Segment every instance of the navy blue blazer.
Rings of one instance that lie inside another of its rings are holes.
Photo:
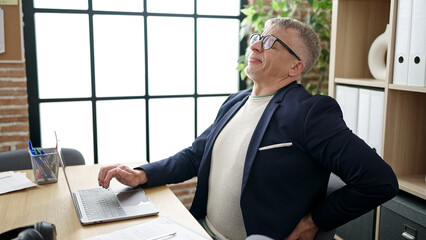
[[[321,95],[313,96],[300,85],[294,82],[278,91],[267,106],[254,132],[249,145],[244,167],[240,204],[247,234],[261,234],[276,239],[283,239],[289,235],[303,216],[310,212],[315,223],[320,229],[329,230],[345,223],[367,212],[396,195],[399,186],[393,171],[367,144],[349,130],[343,119],[341,109],[333,98]],[[209,175],[212,149],[217,136],[223,128],[246,101],[251,93],[251,89],[239,92],[230,96],[221,107],[213,124],[198,137],[191,146],[166,159],[141,166],[146,172],[148,179],[146,187],[181,182],[198,175],[198,182],[194,200],[190,210],[196,219],[205,217],[206,213]],[[330,172],[335,172],[347,185],[325,198],[326,190]]]

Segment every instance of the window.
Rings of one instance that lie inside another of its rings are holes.
[[[245,46],[240,46],[239,35],[239,26],[243,17],[240,13],[240,8],[247,1],[233,0],[162,0],[123,0],[119,1],[105,0],[33,0],[23,2],[25,29],[25,40],[31,139],[36,146],[51,147],[55,145],[54,130],[58,133],[61,147],[75,148],[82,152],[87,163],[110,163],[140,161],[155,161],[169,156],[186,147],[212,123],[217,110],[228,95],[244,87],[236,70],[238,56],[244,51]]]

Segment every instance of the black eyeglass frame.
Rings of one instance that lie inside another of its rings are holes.
[[[267,50],[268,50],[273,47],[274,43],[278,41],[290,54],[294,56],[300,61],[302,61],[293,50],[282,41],[280,39],[273,35],[268,35],[262,36],[261,34],[255,33],[250,35],[250,41],[251,43],[251,39],[255,36],[259,36],[259,40],[257,41],[261,41],[261,43],[262,49]],[[270,48],[266,49],[264,47],[264,39],[266,39],[266,37],[272,37],[274,38],[274,42],[272,43]],[[250,45],[254,44],[254,42],[250,44]]]

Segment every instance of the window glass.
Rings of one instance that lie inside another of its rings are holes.
[[[238,91],[238,71],[236,70],[239,53],[239,21],[236,19],[213,19],[199,18],[197,25],[197,44],[198,48],[197,55],[197,69],[198,92],[202,94],[217,93],[232,93]]]
[[[41,135],[43,146],[52,146],[54,142],[53,129],[57,130],[62,142],[83,152],[88,163],[93,163],[96,149],[97,162],[106,164],[119,162],[144,160],[147,156],[152,162],[167,157],[190,145],[196,137],[212,124],[219,108],[226,98],[221,96],[239,91],[239,76],[236,69],[239,52],[240,1],[218,0],[214,1],[200,0],[124,0],[120,1],[106,0],[33,0],[28,2],[23,0],[23,7],[34,16],[34,29],[26,28],[29,43],[36,46],[26,50],[28,58],[35,58],[34,65],[28,67],[28,73],[36,77],[37,82],[36,89],[29,89],[30,98],[36,100],[29,102],[40,111],[40,126],[32,130]],[[131,149],[125,152],[115,149]],[[32,114],[31,118],[38,117]]]
[[[33,5],[34,3],[34,8],[40,8],[61,9],[76,9],[87,10],[88,8],[88,1],[86,0],[71,0],[73,1],[67,0],[34,0]]]
[[[197,119],[198,125],[197,123],[198,136],[202,134],[214,121],[220,107],[226,99],[228,97],[200,97],[199,99],[198,97],[197,114]]]
[[[137,12],[141,12],[144,10],[143,7],[143,0],[122,0],[118,1],[114,0],[92,0],[92,4],[93,10],[108,11],[120,11]]]
[[[191,145],[194,139],[194,98],[166,98],[164,99],[151,99],[149,103],[149,114],[150,128],[149,132],[150,148],[150,161],[154,162],[175,154],[179,151]]]
[[[147,11],[149,12],[162,13],[171,13],[186,14],[190,14],[194,13],[194,0],[164,0],[160,1],[156,0],[147,0]]]
[[[96,96],[136,96],[145,94],[145,88],[144,31],[143,17],[139,16],[100,15],[99,15],[94,15],[94,36],[95,64]]]
[[[40,103],[41,140],[42,147],[49,148],[55,148],[55,136],[54,132],[56,131],[59,141],[60,148],[73,148],[81,152],[85,158],[86,164],[94,164],[93,136],[92,111],[91,102],[87,101],[82,101],[78,102],[67,102],[45,103]]]
[[[183,17],[148,17],[148,53],[149,95],[156,95],[194,94],[194,19]]]
[[[88,18],[88,14],[70,14],[48,13],[35,13],[35,19],[36,41],[39,94],[39,98],[64,98],[87,97],[91,97],[91,80]]]
[[[202,15],[225,15],[236,16],[240,15],[240,1],[218,0],[210,1],[212,0],[197,0],[197,14]]]
[[[111,164],[138,161],[146,161],[146,137],[145,104],[145,100],[128,100],[98,101],[97,103],[98,153],[99,163]]]

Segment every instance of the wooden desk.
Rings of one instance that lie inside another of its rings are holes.
[[[146,217],[128,220],[84,226],[80,224],[61,168],[59,170],[59,178],[57,183],[41,185],[23,190],[0,195],[0,233],[18,227],[35,224],[36,222],[43,221],[54,223],[57,229],[57,239],[82,239],[107,233],[124,228],[133,226],[143,222],[156,218],[157,216]],[[160,216],[164,216],[173,220],[205,236],[209,236],[197,221],[184,206],[167,186],[162,186],[153,188],[144,189],[148,196],[158,209]],[[97,177],[100,165],[86,165],[84,166],[73,166],[67,167],[67,174],[73,190],[77,189],[98,187]],[[34,181],[32,170],[23,170],[29,179]],[[134,167],[142,165],[138,163],[128,164],[129,167]],[[112,185],[118,182],[114,178]]]

